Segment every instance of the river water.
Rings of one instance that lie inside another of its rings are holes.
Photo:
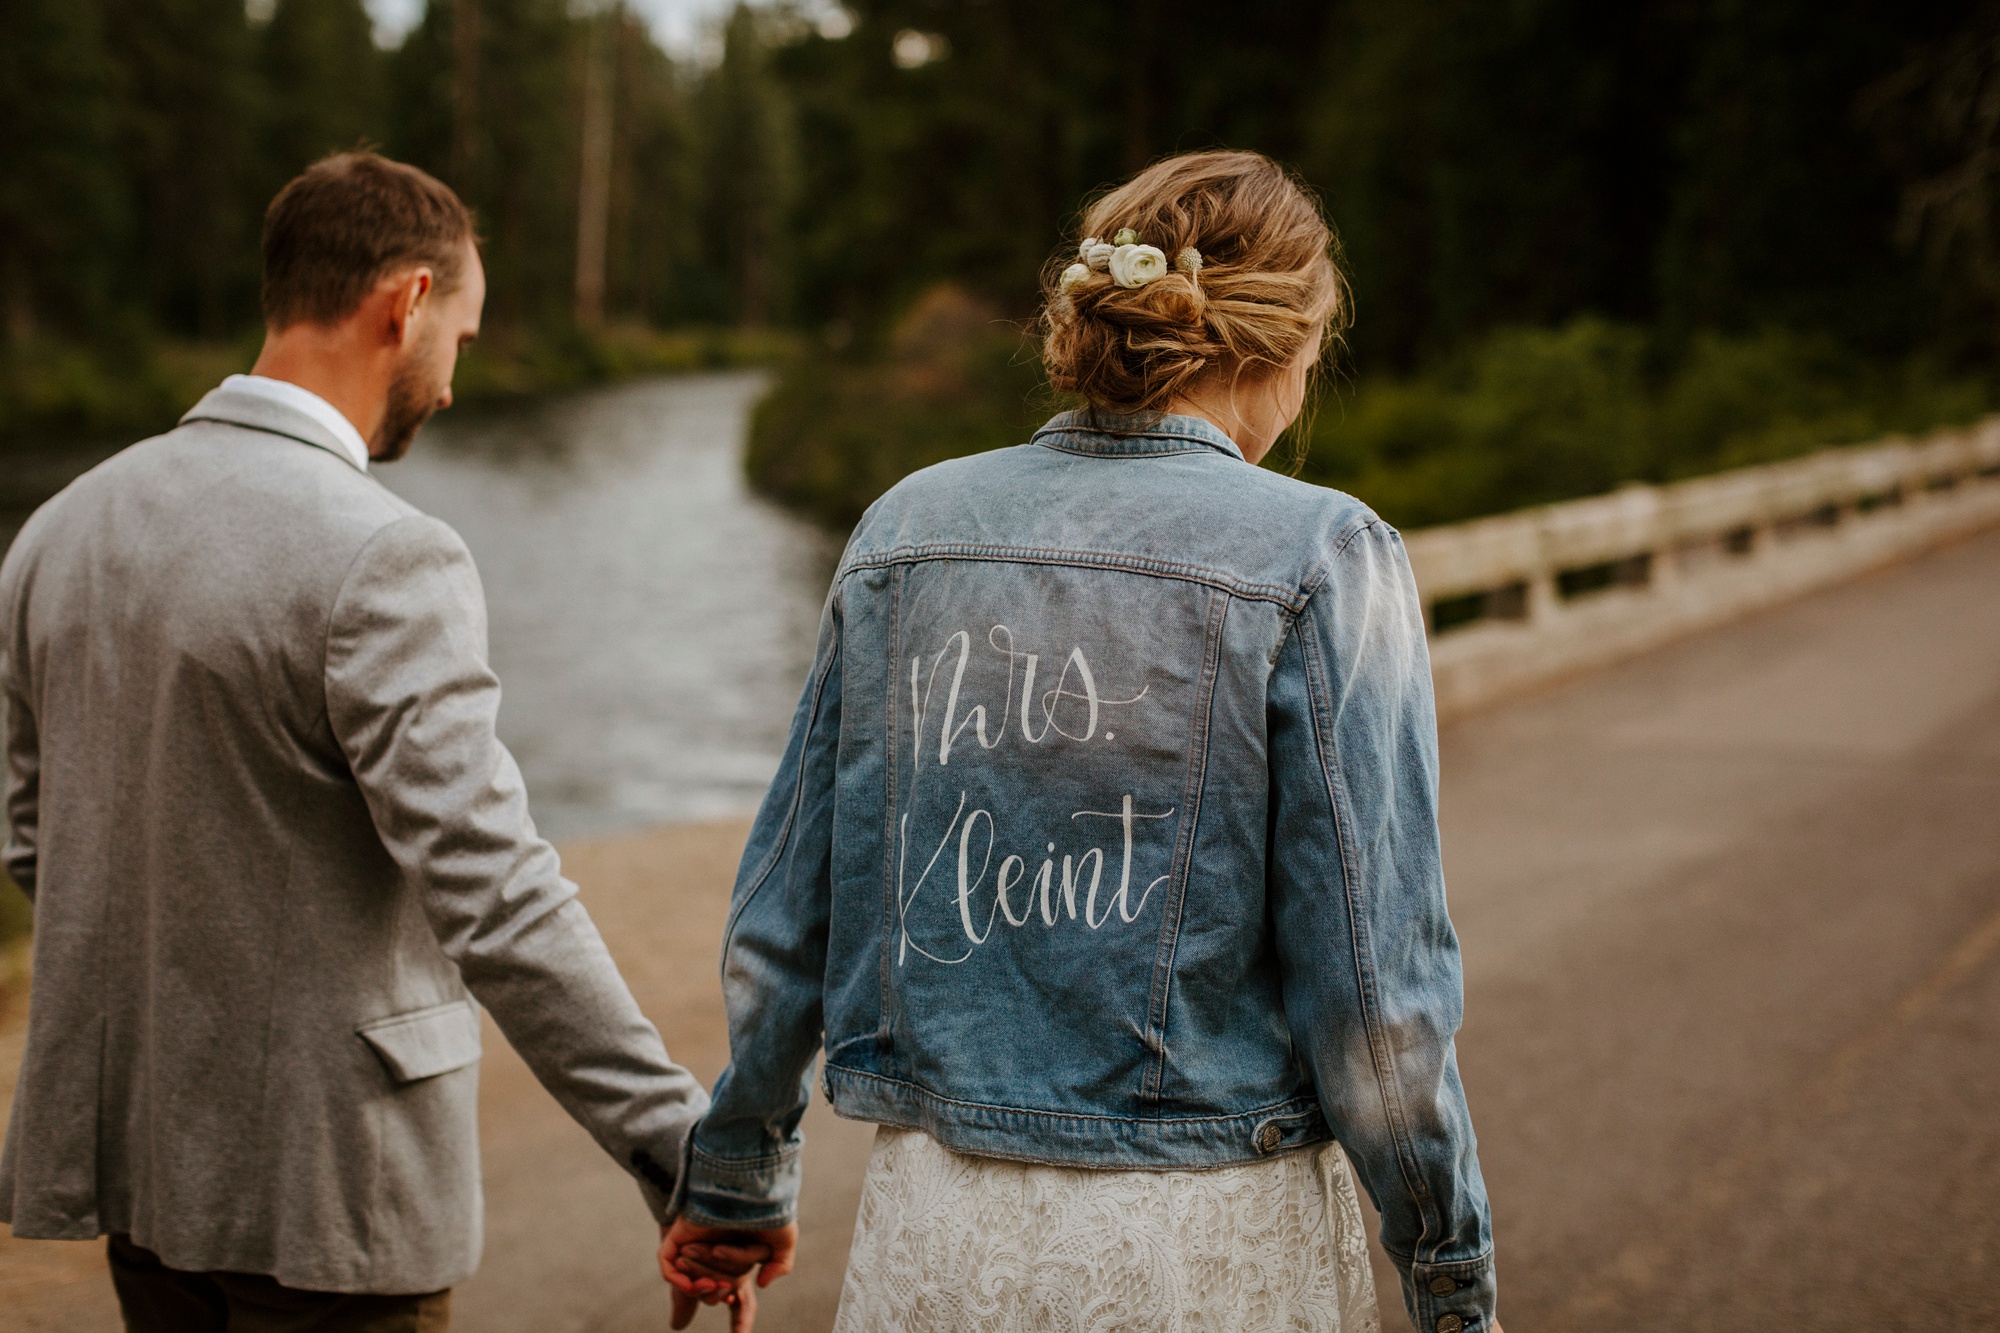
[[[765,383],[760,372],[734,372],[645,380],[531,403],[447,412],[432,420],[406,460],[374,469],[386,486],[459,530],[477,560],[489,605],[491,660],[503,686],[500,733],[522,765],[539,827],[557,839],[753,811],[777,765],[792,711],[811,661],[819,612],[839,550],[838,539],[747,491],[741,462],[748,415]],[[0,486],[0,551],[10,542],[33,504],[110,450],[24,453]]]
[[[740,465],[748,414],[763,386],[761,373],[690,375],[622,385],[502,410],[442,414],[427,427],[408,459],[376,469],[385,485],[460,531],[479,565],[489,606],[492,663],[503,685],[500,733],[522,765],[538,824],[552,837],[569,836],[752,811],[776,767],[799,691],[810,665],[819,612],[839,550],[838,539],[749,492]]]

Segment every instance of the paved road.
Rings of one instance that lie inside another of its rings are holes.
[[[1496,1210],[1504,1315],[1522,1330],[1865,1330],[1979,1327],[2000,1318],[2000,737],[2000,534],[1994,534],[1458,724],[1444,738],[1446,836],[1453,907],[1465,944],[1469,994],[1461,1054]],[[664,1301],[645,1267],[651,1239],[633,1194],[495,1040],[484,1099],[490,1223],[487,1265],[459,1294],[457,1326],[466,1333],[621,1333],[664,1326]],[[572,849],[571,864],[647,1005],[681,1056],[709,1076],[723,1057],[711,959],[741,825],[711,825]],[[763,1326],[779,1333],[827,1326],[870,1130],[811,1115],[804,1267],[773,1291]],[[0,1328],[84,1332],[115,1327],[93,1249],[0,1240]]]

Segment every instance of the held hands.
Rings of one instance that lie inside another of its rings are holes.
[[[764,1231],[744,1231],[702,1226],[679,1217],[663,1231],[659,1257],[662,1276],[674,1289],[671,1328],[686,1329],[699,1303],[731,1305],[731,1333],[751,1333],[755,1321],[756,1291],[791,1270],[798,1234],[796,1225]],[[753,1284],[750,1270],[758,1270]]]

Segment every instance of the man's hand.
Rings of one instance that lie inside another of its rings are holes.
[[[659,1258],[662,1275],[674,1289],[671,1327],[682,1330],[692,1318],[697,1304],[729,1303],[732,1307],[731,1333],[750,1333],[755,1320],[756,1289],[791,1271],[798,1235],[796,1225],[764,1231],[742,1231],[702,1226],[680,1218],[664,1230]],[[754,1285],[749,1275],[752,1268],[758,1269]]]

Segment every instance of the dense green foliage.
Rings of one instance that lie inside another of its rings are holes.
[[[1882,0],[1645,0],[1625,7],[1547,0],[1494,6],[1473,0],[1337,0],[1336,4],[1239,6],[1225,20],[1193,0],[1147,0],[1131,5],[855,0],[856,28],[838,41],[807,35],[778,49],[774,66],[794,110],[801,168],[792,224],[798,313],[811,323],[883,330],[917,293],[948,278],[1017,315],[1028,314],[1037,275],[1084,196],[1166,152],[1215,145],[1259,148],[1295,165],[1323,195],[1344,239],[1359,304],[1351,348],[1368,373],[1411,370],[1498,325],[1555,324],[1582,312],[1674,331],[1805,326],[1877,353],[1944,338],[1956,352],[1990,350],[1993,293],[1980,311],[1944,298],[1953,282],[1896,234],[1907,190],[1941,169],[1972,159],[1993,127],[1938,102],[1960,44],[1991,61],[2000,12],[1960,0],[1915,7]],[[893,55],[899,31],[934,33],[945,56],[903,69]]]
[[[1557,329],[1511,328],[1494,331],[1418,378],[1373,380],[1325,401],[1307,426],[1302,459],[1297,449],[1276,451],[1269,464],[1356,494],[1398,526],[1420,527],[1603,492],[1632,481],[1663,481],[1973,420],[1990,406],[1985,382],[1947,375],[1922,358],[1884,367],[1828,339],[1774,331],[1743,337],[1701,334],[1675,366],[1659,367],[1653,338],[1639,328],[1584,316]]]
[[[875,0],[844,40],[801,39],[778,52],[805,163],[794,232],[797,309],[827,350],[790,371],[757,429],[753,477],[826,513],[849,516],[909,461],[944,456],[976,438],[940,414],[934,439],[884,366],[886,333],[914,293],[957,282],[1018,321],[1032,315],[1037,275],[1086,195],[1163,152],[1215,144],[1259,148],[1291,163],[1322,196],[1340,234],[1355,293],[1355,322],[1338,361],[1342,391],[1323,405],[1300,474],[1355,489],[1401,523],[1429,523],[1968,419],[1992,405],[2000,281],[2000,5],[1957,1],[1917,7],[1876,0],[1656,0],[1610,7],[1573,0],[1344,0],[1325,6],[1243,6],[1219,24],[1210,8],[1173,0],[1083,10],[1031,0],[1004,6]],[[890,35],[905,27],[933,33],[948,57],[900,69]],[[1018,402],[1017,366],[987,392]],[[871,394],[886,442],[864,443]]]
[[[48,435],[58,438],[133,436],[163,428],[225,375],[247,369],[254,358],[255,342],[196,342],[127,336],[116,341],[102,336],[90,343],[44,338],[22,340],[0,347],[0,443]]]

